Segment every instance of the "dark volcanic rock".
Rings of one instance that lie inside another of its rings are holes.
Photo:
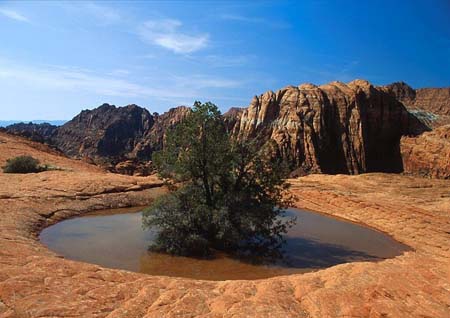
[[[70,157],[87,159],[113,172],[132,174],[146,175],[152,172],[152,166],[148,162],[151,158],[153,152],[162,148],[166,131],[183,119],[190,110],[190,108],[182,106],[173,109],[161,115],[156,113],[152,115],[145,109],[135,105],[120,107],[105,104],[93,110],[85,110],[68,122],[55,130],[48,142]]]
[[[5,128],[5,131],[11,134],[22,136],[38,142],[45,143],[49,143],[53,137],[58,126],[52,125],[48,123],[35,124],[35,123],[30,122],[28,123],[19,123],[10,125]]]
[[[125,158],[131,153],[147,131],[153,126],[153,118],[147,110],[135,105],[131,105],[124,107],[117,107],[108,104],[105,104],[93,110],[85,110],[70,121],[58,128],[52,142],[62,151],[67,155],[73,157],[89,157],[97,161],[107,160],[107,161]]]

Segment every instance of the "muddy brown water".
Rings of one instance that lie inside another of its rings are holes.
[[[284,247],[285,257],[273,264],[257,265],[223,255],[218,255],[213,259],[200,259],[171,256],[147,251],[149,244],[155,236],[155,232],[142,229],[140,209],[106,210],[63,221],[44,229],[39,238],[48,248],[69,259],[92,263],[111,268],[122,269],[149,274],[210,280],[255,279],[312,271],[343,263],[359,261],[376,261],[397,256],[409,248],[385,234],[367,227],[316,213],[295,209],[288,209],[287,215],[297,217],[297,224],[289,230]]]

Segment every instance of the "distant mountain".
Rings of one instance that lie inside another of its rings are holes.
[[[67,120],[21,120],[0,120],[0,127],[4,127],[15,124],[20,123],[24,123],[28,124],[29,123],[38,124],[47,123],[56,126],[60,126],[67,122]]]
[[[419,170],[424,174],[425,167],[420,161],[421,155],[405,153],[408,149],[423,149],[412,146],[416,139],[406,140],[411,142],[401,151],[401,137],[412,137],[446,124],[450,114],[450,88],[421,89],[416,90],[401,82],[383,86],[375,86],[365,80],[356,80],[349,83],[335,82],[319,86],[308,84],[297,86],[288,86],[275,92],[269,91],[254,97],[248,108],[233,108],[224,114],[225,125],[234,138],[241,141],[254,140],[261,144],[270,144],[275,154],[289,164],[293,176],[311,173],[346,174],[356,174],[368,172],[398,172],[405,171],[409,173]],[[121,107],[105,104],[93,110],[85,110],[71,120],[58,127],[48,124],[18,124],[7,127],[6,131],[52,145],[70,157],[85,159],[101,165],[111,171],[130,174],[146,174],[150,172],[152,153],[163,148],[166,132],[185,118],[190,111],[189,107],[182,106],[174,108],[163,114],[152,113],[136,105]],[[438,173],[430,167],[426,174],[436,177],[446,177],[448,169]],[[441,134],[431,136],[436,139],[445,135],[446,130]],[[430,134],[420,142],[425,146]],[[442,144],[436,141],[436,150]]]

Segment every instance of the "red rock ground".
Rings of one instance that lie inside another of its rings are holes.
[[[8,158],[21,154],[31,154],[45,163],[55,164],[67,170],[24,175],[0,174],[0,317],[284,317],[450,317],[450,181],[425,179],[399,175],[379,174],[367,174],[356,176],[343,176],[312,175],[292,180],[293,190],[298,197],[297,206],[362,223],[385,232],[415,249],[395,258],[376,263],[366,262],[343,264],[315,272],[254,281],[229,281],[215,282],[152,276],[107,268],[64,259],[50,251],[37,240],[37,235],[42,228],[59,220],[96,209],[148,204],[163,191],[160,183],[155,177],[134,177],[106,173],[93,166],[64,158],[40,145],[0,133],[0,165]]]

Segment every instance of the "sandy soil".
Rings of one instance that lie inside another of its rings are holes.
[[[65,218],[99,209],[149,204],[157,196],[165,190],[155,177],[132,177],[108,173],[82,162],[67,159],[41,145],[0,133],[0,166],[8,158],[21,154],[31,154],[43,162],[57,165],[67,170],[24,175],[0,174],[0,317],[258,317],[450,317],[450,181],[425,179],[390,174],[370,174],[355,176],[337,176],[313,175],[292,180],[293,190],[298,198],[296,206],[362,223],[385,232],[415,249],[395,258],[376,263],[362,262],[340,265],[316,272],[254,281],[228,281],[216,282],[160,277],[103,268],[99,266],[60,258],[37,241],[37,235],[42,228]]]

